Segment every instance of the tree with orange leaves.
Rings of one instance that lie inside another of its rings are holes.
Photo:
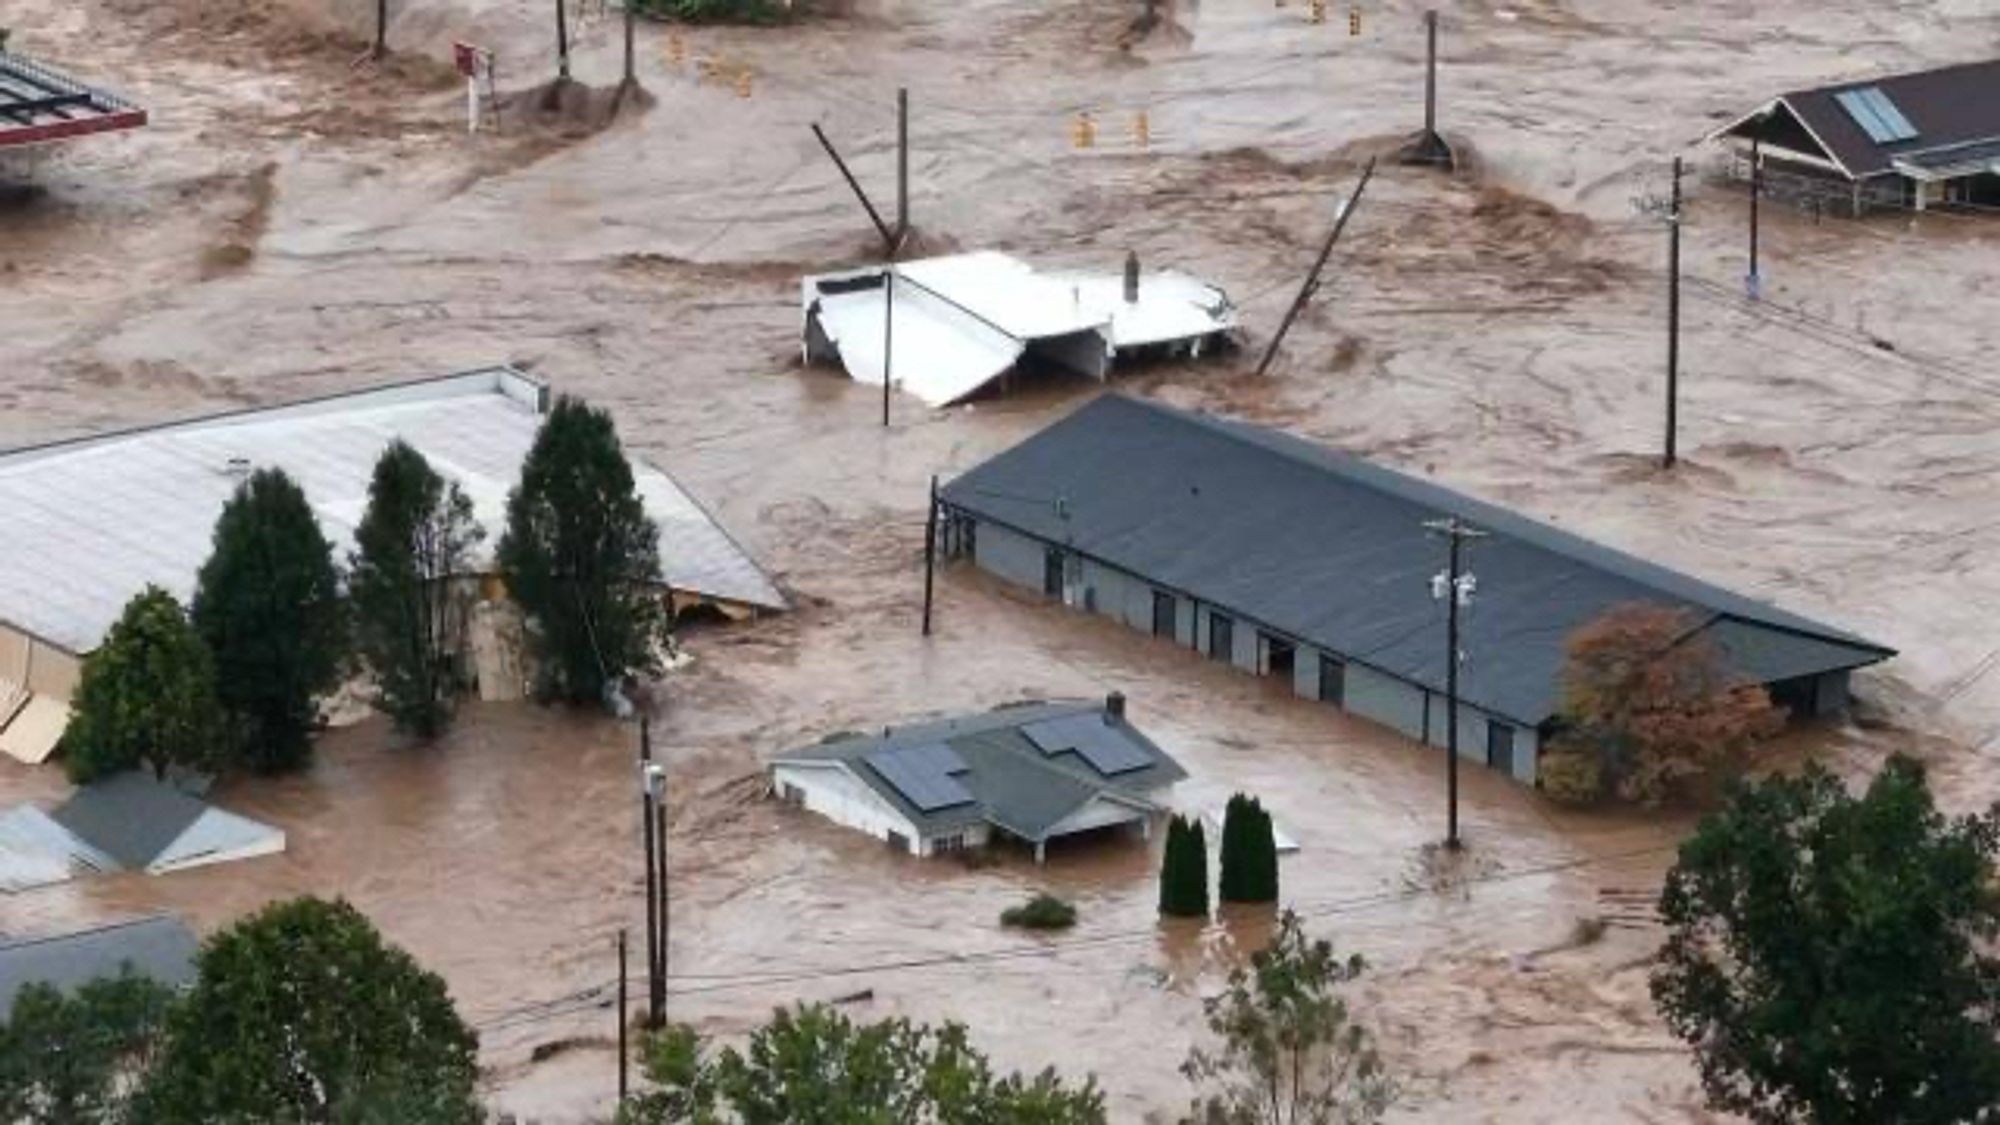
[[[1563,679],[1562,730],[1555,739],[1544,768],[1544,789],[1560,800],[1587,801],[1608,795],[1649,805],[1687,793],[1727,771],[1753,743],[1777,733],[1785,719],[1761,685],[1737,680],[1713,643],[1699,633],[1700,622],[1684,610],[1643,603],[1617,606],[1569,636]]]

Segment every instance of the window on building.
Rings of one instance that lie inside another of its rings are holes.
[[[1208,654],[1213,659],[1226,662],[1233,661],[1233,619],[1220,613],[1211,612],[1209,619],[1209,637]]]
[[[1512,777],[1514,770],[1515,736],[1516,732],[1513,726],[1489,719],[1487,730],[1487,765]]]
[[[963,852],[967,847],[967,841],[964,833],[956,833],[932,838],[931,842],[933,854],[947,854]]]
[[[1155,590],[1152,595],[1152,631],[1154,636],[1171,639],[1177,635],[1177,605],[1175,597],[1171,594],[1163,591]]]
[[[1321,701],[1343,708],[1345,707],[1345,662],[1328,655],[1322,655],[1320,659],[1319,674],[1318,696]]]
[[[790,782],[785,782],[781,788],[781,799],[785,804],[795,807],[802,807],[805,803],[805,794],[802,788]]]

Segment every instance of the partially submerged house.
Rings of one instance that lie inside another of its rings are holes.
[[[901,263],[891,273],[881,265],[809,277],[802,284],[803,345],[806,362],[840,363],[855,380],[879,386],[884,382],[884,355],[893,384],[934,406],[965,400],[1005,375],[1026,358],[1037,358],[1102,381],[1120,359],[1149,354],[1201,355],[1222,343],[1237,326],[1237,313],[1224,291],[1177,270],[1142,272],[1130,261],[1125,274],[1044,273],[1007,254],[984,251]]]
[[[1754,145],[1762,156],[1770,189],[1820,196],[1859,214],[1872,206],[1923,209],[1933,205],[2000,206],[2000,59],[1805,89],[1782,94],[1709,134],[1709,140],[1725,144],[1746,162]]]
[[[32,764],[48,757],[65,727],[83,656],[95,650],[130,598],[151,582],[188,601],[211,548],[215,520],[242,480],[255,468],[280,467],[300,483],[339,559],[350,552],[376,461],[393,439],[406,441],[467,493],[484,534],[468,581],[481,600],[472,617],[472,664],[481,694],[502,699],[520,694],[520,661],[510,659],[505,615],[477,612],[504,604],[504,588],[491,576],[492,554],[505,527],[505,503],[551,402],[548,387],[511,367],[496,368],[0,452],[0,509],[10,514],[6,535],[0,535],[0,751]],[[659,595],[678,613],[702,606],[735,618],[784,608],[786,601],[771,581],[705,510],[666,473],[634,458],[635,483],[649,516],[658,527],[664,583]]]
[[[885,841],[894,850],[927,856],[983,846],[998,836],[1031,843],[1040,862],[1050,840],[1127,826],[1147,835],[1153,820],[1165,815],[1172,786],[1186,777],[1185,770],[1127,719],[1124,696],[1114,693],[1101,702],[1053,702],[1005,706],[986,713],[885,729],[880,735],[843,735],[771,760],[771,790],[779,799]]]
[[[31,985],[47,985],[67,994],[99,978],[114,978],[126,972],[178,989],[194,982],[198,939],[182,920],[161,914],[64,933],[0,940],[0,1025],[9,1021],[18,994]]]
[[[282,853],[286,846],[286,833],[272,826],[219,808],[171,782],[160,781],[144,771],[131,771],[81,787],[67,800],[47,813],[32,804],[0,810],[0,893],[66,881],[78,874],[129,871],[158,874]]]
[[[147,111],[107,91],[91,87],[49,65],[9,51],[0,44],[0,152],[36,146],[87,135],[136,128],[147,123]]]
[[[1464,615],[1459,716],[1460,753],[1524,782],[1535,782],[1539,747],[1557,719],[1566,638],[1620,604],[1645,602],[1683,609],[1741,679],[1769,686],[1775,700],[1798,714],[1820,715],[1845,705],[1850,671],[1893,656],[1890,649],[1412,477],[1270,429],[1108,393],[942,488],[941,548],[1005,580],[1253,673],[1282,679],[1291,690],[1440,747],[1447,741],[1445,614],[1431,587],[1444,562],[1444,546],[1426,530],[1426,521],[1455,515],[1489,533],[1468,551],[1478,597]]]

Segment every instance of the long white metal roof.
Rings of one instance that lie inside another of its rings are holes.
[[[154,582],[186,601],[210,549],[213,525],[247,468],[280,467],[300,483],[341,560],[351,549],[375,463],[392,439],[402,438],[465,491],[486,534],[475,567],[484,572],[504,526],[506,498],[537,433],[548,398],[545,386],[512,368],[501,367],[265,409],[252,410],[97,437],[0,453],[0,621],[75,653],[92,651],[135,592]],[[670,476],[636,459],[632,468],[649,516],[658,524],[663,575],[674,589],[755,607],[784,608],[784,598],[757,565]]]

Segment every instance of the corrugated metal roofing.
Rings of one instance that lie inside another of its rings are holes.
[[[1739,625],[1724,638],[1743,650],[1757,637],[1755,667],[1765,680],[1871,664],[1894,653],[1886,648],[1435,485],[1275,431],[1107,394],[943,487],[942,498],[950,506],[1073,550],[1268,628],[1437,691],[1444,687],[1443,607],[1431,598],[1430,579],[1443,566],[1443,546],[1423,527],[1426,520],[1454,514],[1491,533],[1468,550],[1479,593],[1462,620],[1467,657],[1459,687],[1467,702],[1527,725],[1538,725],[1555,712],[1565,640],[1573,630],[1621,603],[1646,602],[1691,608],[1706,626],[1728,619]]]
[[[401,437],[465,490],[487,535],[475,566],[484,569],[504,527],[506,498],[540,426],[541,385],[510,368],[497,368],[279,407],[247,411],[89,439],[0,452],[0,512],[7,513],[8,533],[0,539],[0,619],[74,653],[92,651],[131,597],[150,581],[186,601],[210,549],[214,521],[240,481],[230,462],[280,467],[300,481],[340,559],[350,550],[376,460],[392,440]],[[664,577],[675,589],[756,607],[783,608],[785,599],[745,552],[667,474],[635,460],[635,482],[650,517],[658,524]]]
[[[154,916],[65,934],[23,939],[0,944],[0,1024],[8,1020],[17,994],[29,984],[44,983],[68,992],[96,978],[116,976],[126,968],[170,986],[182,986],[194,980],[198,940],[182,921],[169,916]]]
[[[1127,720],[1109,725],[1132,754],[1144,756],[1147,765],[1107,775],[1074,751],[1048,755],[1022,734],[1022,728],[1038,723],[1086,718],[1104,723],[1104,703],[1067,701],[1003,707],[984,713],[893,728],[880,736],[850,736],[781,755],[772,764],[838,761],[846,765],[928,837],[990,822],[1023,839],[1037,840],[1067,816],[1101,795],[1149,807],[1148,795],[1187,776],[1178,763]],[[867,764],[882,752],[940,745],[954,751],[968,768],[952,778],[974,796],[973,804],[926,811],[908,799]]]
[[[0,148],[40,144],[71,137],[137,127],[147,123],[146,111],[108,92],[90,87],[48,65],[15,53],[0,51]]]

